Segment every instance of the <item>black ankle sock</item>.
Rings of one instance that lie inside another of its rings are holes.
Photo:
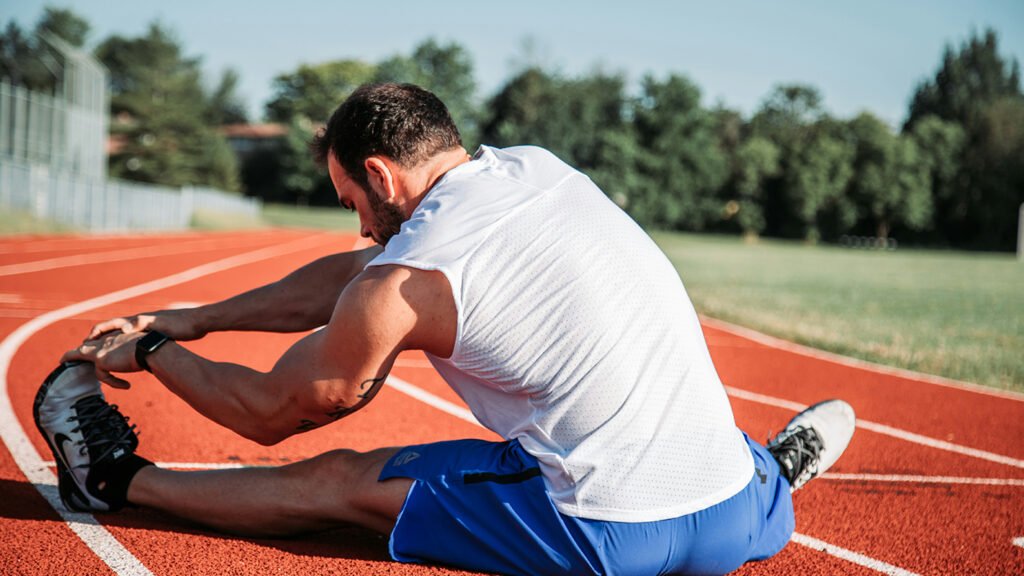
[[[128,487],[135,476],[142,468],[154,465],[154,463],[135,454],[131,454],[126,457],[101,467],[96,467],[91,471],[87,480],[87,486],[89,491],[110,505],[112,512],[118,510],[129,504],[127,498]]]

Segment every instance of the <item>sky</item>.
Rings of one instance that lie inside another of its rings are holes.
[[[864,0],[850,1],[722,0],[705,2],[640,0],[625,2],[561,0],[495,2],[434,0],[426,2],[396,0],[386,3],[370,1],[258,0],[8,0],[0,11],[0,23],[13,19],[26,28],[33,28],[47,4],[71,9],[92,24],[92,45],[113,34],[131,37],[143,34],[150,22],[158,20],[174,32],[189,56],[200,56],[210,85],[228,67],[241,74],[240,93],[254,118],[260,118],[275,76],[295,70],[301,64],[350,58],[373,62],[398,54],[408,54],[426,38],[459,43],[472,54],[480,99],[493,95],[525,61],[571,76],[599,70],[625,74],[634,88],[647,73],[661,78],[671,73],[685,74],[701,88],[705,105],[723,104],[751,116],[777,83],[807,83],[820,89],[828,112],[847,119],[866,109],[897,128],[905,119],[910,98],[919,82],[934,77],[946,45],[960,46],[972,33],[991,28],[998,32],[1001,56],[1024,62],[1024,0]]]

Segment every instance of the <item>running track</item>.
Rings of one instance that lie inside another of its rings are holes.
[[[458,571],[388,562],[385,538],[354,528],[290,540],[241,539],[219,535],[155,512],[135,509],[112,515],[69,514],[57,503],[54,468],[30,415],[36,389],[64,350],[76,344],[95,321],[130,312],[214,301],[271,280],[316,257],[355,246],[357,239],[348,235],[291,231],[258,232],[148,236],[11,238],[0,241],[0,537],[0,574],[349,574],[450,574]],[[861,424],[846,455],[827,477],[815,481],[795,496],[798,535],[773,559],[740,569],[739,574],[1022,574],[1024,563],[1024,396],[987,392],[956,383],[858,365],[822,355],[706,318],[705,332],[718,370],[729,391],[739,426],[759,440],[780,429],[800,407],[828,397],[843,397],[856,408]],[[146,374],[134,376],[132,391],[107,390],[107,396],[141,428],[141,454],[182,469],[287,463],[339,446],[360,449],[463,437],[490,438],[418,354],[401,357],[388,383],[373,403],[352,418],[265,449],[203,420]],[[267,369],[297,335],[218,334],[187,345],[199,354]]]

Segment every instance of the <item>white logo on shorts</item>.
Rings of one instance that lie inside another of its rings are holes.
[[[406,464],[420,457],[420,453],[409,451],[411,452],[405,452],[398,456],[394,461],[394,466],[401,466]]]

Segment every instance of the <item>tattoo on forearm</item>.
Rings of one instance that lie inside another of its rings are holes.
[[[386,374],[377,378],[370,379],[363,381],[360,385],[360,394],[356,395],[362,400],[367,400],[373,397],[379,388],[384,382],[388,374]]]
[[[326,416],[333,421],[340,419],[354,412],[370,401],[376,394],[386,379],[387,373],[379,377],[368,379],[359,384],[360,391],[357,395],[358,401],[354,404],[350,406],[345,406],[339,405],[333,410],[326,413]],[[307,419],[302,419],[299,424],[296,430],[303,431],[308,431],[321,425]]]

